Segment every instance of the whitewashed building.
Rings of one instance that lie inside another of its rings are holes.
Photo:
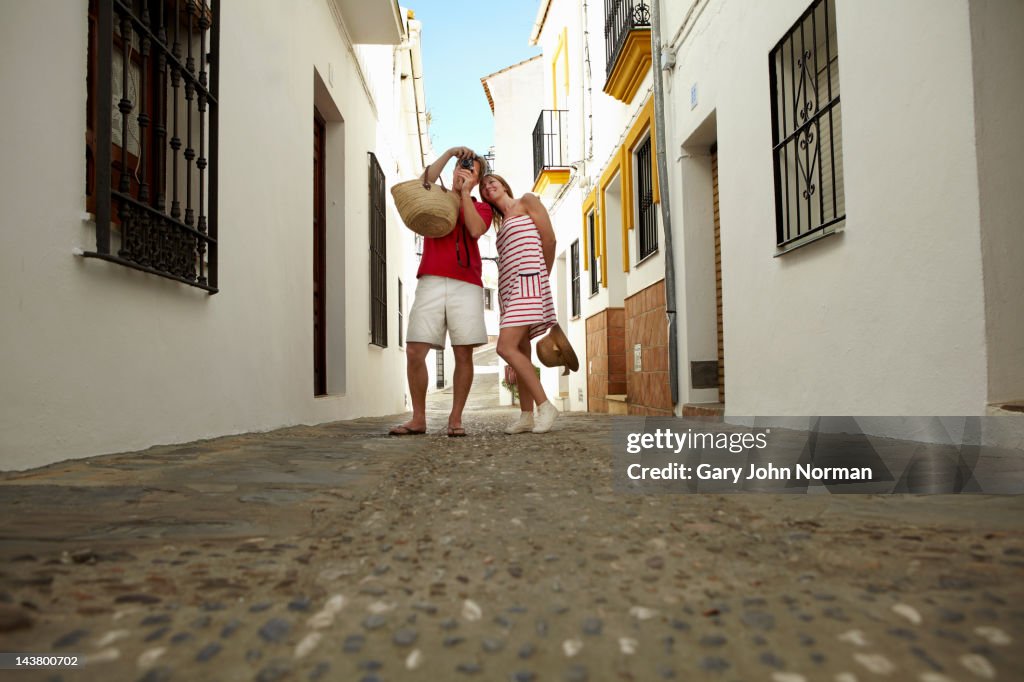
[[[1024,3],[976,0],[779,0],[764,4],[727,0],[661,2],[666,92],[666,138],[677,278],[681,403],[718,403],[727,415],[981,415],[1024,397],[1024,177],[1019,160],[1024,157]],[[694,385],[692,369],[710,361],[722,365],[723,386]]]
[[[0,201],[5,208],[0,233],[0,309],[5,323],[0,343],[0,469],[22,469],[67,459],[229,434],[406,410],[403,326],[414,286],[414,237],[398,220],[387,188],[421,170],[430,151],[422,89],[411,75],[419,62],[418,27],[393,0],[312,0],[300,3],[136,0],[132,2],[40,0],[0,5],[2,112],[5,140]]]
[[[535,136],[534,189],[548,205],[558,238],[558,259],[553,278],[560,314],[585,368],[567,379],[545,370],[545,387],[566,397],[571,409],[649,414],[804,415],[984,415],[1024,399],[1024,173],[1024,138],[1015,122],[1024,119],[1024,6],[1020,2],[807,0],[754,3],[737,0],[604,0],[540,0],[531,42],[542,46]],[[665,122],[658,122],[652,74],[654,9],[659,10]],[[497,141],[525,137],[502,120],[501,72],[484,79],[493,97]],[[671,209],[672,254],[667,254],[660,195]],[[659,178],[655,130],[664,138],[666,178]],[[673,292],[677,353],[667,348]]]

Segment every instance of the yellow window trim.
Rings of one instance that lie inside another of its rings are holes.
[[[583,259],[585,272],[589,270],[589,248],[588,217],[589,213],[596,210],[596,206],[597,188],[595,187],[583,202],[582,206],[583,228]],[[595,227],[599,216],[595,215]]]
[[[651,172],[653,195],[653,203],[660,203],[660,193],[656,154],[655,150],[656,146],[655,127],[653,123],[653,110],[654,106],[653,97],[650,97],[644,106],[626,137],[625,146],[629,153],[628,160],[632,171],[632,154],[640,139],[646,132],[650,131],[652,153],[651,158]]]
[[[601,175],[598,185],[584,201],[582,206],[584,241],[584,269],[589,269],[589,236],[587,232],[587,215],[593,210],[597,210],[596,220],[595,251],[598,258],[607,254],[606,204],[605,192],[617,174],[622,178],[621,187],[621,229],[623,272],[630,272],[630,247],[629,232],[633,229],[634,207],[633,168],[634,152],[640,141],[649,131],[652,145],[651,164],[652,192],[654,204],[660,203],[660,192],[655,147],[656,143],[653,111],[654,104],[652,96],[643,106],[621,145]],[[601,258],[601,282],[607,287],[607,258]]]
[[[598,255],[603,256],[607,253],[606,209],[605,200],[606,190],[616,175],[621,174],[623,156],[621,147],[609,165],[602,174],[599,183],[598,199],[599,203],[599,247]],[[603,285],[607,287],[607,258],[602,258],[601,265],[601,280]]]
[[[561,56],[563,65],[564,80],[564,90],[567,96],[569,89],[568,44],[567,27],[564,27],[559,35],[559,40],[551,61],[552,89],[552,109],[558,110],[558,102],[557,89],[558,81],[557,74],[559,57]]]

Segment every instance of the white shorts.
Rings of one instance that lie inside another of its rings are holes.
[[[414,303],[410,312],[406,338],[408,342],[426,343],[437,349],[444,349],[446,331],[453,346],[480,346],[488,341],[485,324],[482,287],[466,282],[441,276],[421,276],[418,281]]]

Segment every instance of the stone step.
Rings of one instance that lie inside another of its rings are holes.
[[[724,403],[691,403],[683,405],[682,416],[724,416],[725,411],[725,407]]]
[[[627,394],[610,394],[606,396],[608,409],[607,410],[608,414],[624,415],[628,414]]]

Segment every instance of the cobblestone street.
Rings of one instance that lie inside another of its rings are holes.
[[[504,436],[501,429],[515,412],[493,405],[494,374],[481,374],[466,420],[467,439],[443,436],[447,393],[432,395],[428,436],[397,438],[384,435],[397,418],[378,418],[244,435],[83,460],[1,476],[0,503],[5,511],[0,544],[0,651],[79,654],[85,663],[77,670],[4,671],[4,679],[31,680],[583,680],[921,680],[1021,679],[1024,674],[1024,499],[986,496],[620,495],[611,490],[608,416],[566,415],[549,435]]]

